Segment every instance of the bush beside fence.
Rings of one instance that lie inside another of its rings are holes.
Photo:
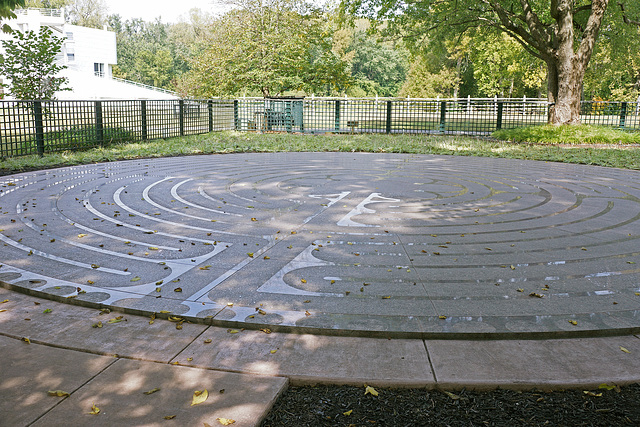
[[[190,100],[62,101],[0,101],[0,158],[60,151],[81,149],[115,143],[141,141],[207,133],[215,131],[232,130],[251,132],[345,133],[389,133],[490,135],[494,130],[546,124],[549,104],[542,100],[484,99],[445,100],[313,98],[309,99],[255,98],[243,98],[234,100]],[[582,122],[640,131],[639,103],[613,102],[582,102]]]

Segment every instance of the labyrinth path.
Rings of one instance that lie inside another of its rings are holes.
[[[74,303],[118,308],[145,315],[165,315],[230,327],[260,327],[307,332],[393,336],[451,337],[492,335],[499,337],[624,333],[640,331],[640,172],[615,169],[517,160],[418,155],[344,153],[279,153],[200,156],[128,161],[81,166],[0,177],[0,282],[5,286]]]

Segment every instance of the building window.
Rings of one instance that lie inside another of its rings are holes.
[[[100,77],[104,77],[104,64],[102,63],[94,63],[94,75]]]
[[[67,53],[67,58],[69,62],[75,61],[75,53]]]
[[[67,40],[72,41],[74,40],[73,33],[74,32],[66,32],[66,36]]]

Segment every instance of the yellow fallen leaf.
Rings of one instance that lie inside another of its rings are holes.
[[[255,221],[253,222],[257,221],[257,219],[253,217],[252,216],[251,221]]]
[[[246,254],[250,257],[253,258],[254,254],[255,253],[250,252]]]
[[[234,334],[239,333],[239,330],[233,329],[229,329],[226,331],[230,334]]]
[[[308,282],[304,279],[301,279],[302,284],[303,283],[307,283]]]
[[[32,343],[31,342],[29,338],[27,337],[23,337],[22,340],[28,344]]]
[[[4,309],[0,309],[0,314],[1,312],[5,312],[8,310]]]
[[[175,418],[177,416],[175,415],[170,415],[162,417],[166,420],[170,420]]]
[[[266,334],[270,334],[273,332],[268,328],[263,328],[259,330],[263,332]]]
[[[204,342],[206,344],[208,344],[212,342],[212,339],[205,339]]]
[[[198,268],[201,270],[210,270],[208,269],[212,266],[210,265],[206,265]]]
[[[438,318],[442,320],[448,319],[447,318],[447,316],[443,315],[440,315]]]
[[[264,256],[264,258],[262,259],[268,260],[271,258],[268,256]]]
[[[136,282],[140,280],[141,280],[141,278],[137,276],[129,280],[132,282]]]
[[[236,421],[232,419],[221,418],[217,418],[217,421],[222,425],[226,426],[234,424]]]
[[[619,346],[620,350],[626,353],[632,353],[629,350],[624,347],[620,346],[620,348]]]
[[[160,388],[156,388],[152,389],[148,391],[143,392],[143,394],[148,395],[155,393],[158,391],[160,391]]]
[[[374,388],[370,386],[366,386],[365,391],[365,395],[370,394],[373,396],[378,396],[379,394]]]
[[[277,349],[272,349],[274,350],[270,350],[271,355],[272,354],[275,354],[277,351]]]
[[[100,321],[92,325],[93,328],[102,328],[103,326],[102,322]]]
[[[159,313],[167,314],[172,312],[171,311],[163,310],[159,311]]]
[[[596,397],[601,397],[602,395],[602,393],[595,393],[591,391],[583,391],[584,394],[589,396]]]
[[[61,390],[54,390],[52,391],[48,391],[48,395],[51,396],[62,397],[71,395],[69,393]]]
[[[348,410],[350,411],[343,412],[344,417],[345,416],[347,416],[352,415],[350,414],[354,411],[352,410]]]
[[[382,299],[389,299],[392,297],[390,296],[383,296]]]
[[[191,406],[197,405],[205,402],[208,398],[208,391],[205,389],[201,391],[195,391],[193,396],[192,399]]]
[[[78,234],[78,238],[82,238],[87,236],[87,234]]]
[[[155,251],[159,250],[159,248],[157,247],[150,247],[147,249]]]
[[[578,322],[575,320],[569,320],[568,322],[573,325],[577,325]]]
[[[10,300],[6,299],[0,302],[1,303],[5,303],[10,302],[8,301]]]
[[[94,415],[98,415],[100,413],[100,409],[94,404],[92,404],[92,411],[88,413]]]

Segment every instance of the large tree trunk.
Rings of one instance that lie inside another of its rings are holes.
[[[547,62],[548,72],[548,99],[550,106],[548,120],[549,124],[580,124],[580,104],[582,92],[582,86],[585,70],[577,60],[571,58],[565,58],[563,63],[558,63],[554,61]]]
[[[574,49],[575,40],[574,33],[574,5],[572,0],[553,0],[551,4],[551,13],[557,24],[556,30],[551,42],[553,47],[546,56],[548,71],[548,92],[550,105],[548,123],[559,125],[580,123],[580,105],[584,75],[592,54],[598,34],[609,0],[593,0],[591,4],[591,12],[587,23],[582,34],[579,45]]]

